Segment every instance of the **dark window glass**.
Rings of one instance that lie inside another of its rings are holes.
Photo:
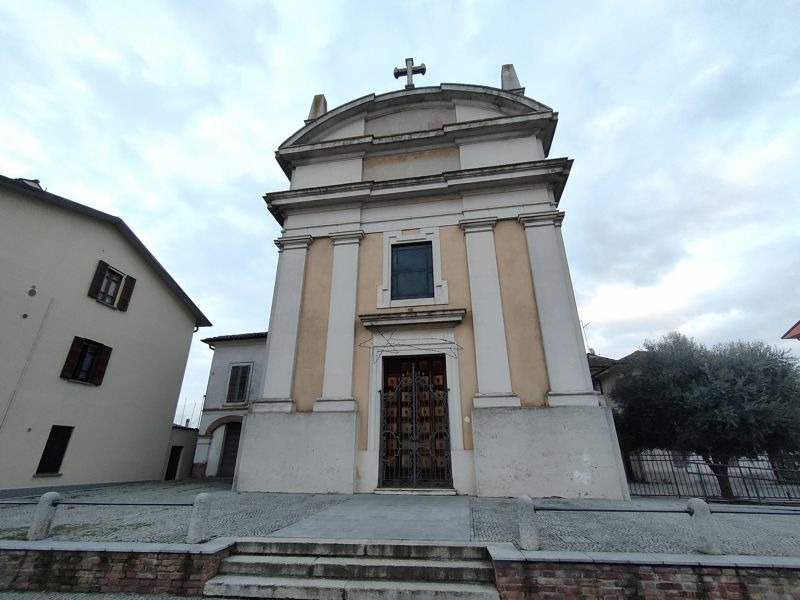
[[[70,426],[53,425],[52,427],[36,471],[37,474],[57,474],[60,470],[61,466],[72,432],[74,428]]]
[[[79,381],[98,385],[102,383],[110,358],[112,348],[91,340],[74,337],[60,376],[65,379]]]
[[[98,352],[98,347],[84,342],[78,362],[78,364],[73,374],[73,379],[86,382],[89,380]]]
[[[114,305],[122,283],[123,275],[113,269],[109,268],[106,272],[100,291],[98,295],[98,300],[113,306]]]
[[[226,399],[229,402],[245,402],[247,395],[247,391],[250,369],[250,365],[233,365],[231,369]]]
[[[433,297],[433,279],[432,246],[430,242],[396,245],[392,246],[392,257],[391,296],[393,300]]]
[[[135,278],[128,276],[113,268],[101,259],[98,264],[88,291],[88,295],[109,306],[114,307],[123,312],[127,311],[136,282]]]

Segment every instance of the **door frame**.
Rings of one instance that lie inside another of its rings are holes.
[[[442,423],[447,442],[447,469],[448,477],[437,480],[433,478],[427,479],[428,485],[420,484],[416,481],[417,467],[416,461],[421,458],[421,454],[412,451],[413,474],[411,483],[407,485],[393,485],[384,481],[385,471],[386,448],[382,443],[379,452],[379,461],[378,488],[387,491],[399,488],[430,489],[453,489],[454,481],[453,476],[449,410],[449,383],[447,376],[446,354],[416,354],[409,356],[385,355],[381,359],[384,363],[384,377],[382,384],[386,383],[385,365],[386,361],[396,361],[401,364],[405,359],[411,363],[412,367],[411,373],[403,372],[402,377],[413,375],[415,366],[419,367],[418,362],[441,360],[443,364],[444,386],[443,386],[448,413],[446,423]],[[387,407],[386,396],[388,390],[382,386],[381,395],[381,425],[386,425],[385,414]],[[432,380],[427,383],[419,383],[420,387],[411,391],[412,396],[426,388],[430,388],[429,393],[434,393],[435,386]],[[417,402],[412,402],[409,407],[414,417],[414,430],[418,427],[420,414],[416,412]],[[428,438],[431,444],[435,443],[435,436],[429,434]],[[434,449],[432,445],[429,448],[430,455],[434,455]],[[396,407],[400,408],[401,402],[397,397]],[[413,436],[409,436],[409,441],[418,442]],[[413,379],[412,388],[417,387],[417,382]],[[431,368],[431,375],[438,373]]]
[[[440,329],[418,329],[383,331],[382,335],[374,333],[372,339],[368,425],[368,451],[373,451],[377,459],[375,463],[375,474],[377,478],[379,466],[383,375],[383,356],[392,357],[445,354],[446,379],[449,387],[448,400],[448,409],[450,436],[451,464],[452,469],[452,451],[464,449],[463,436],[461,398],[459,380],[457,345],[452,327]]]

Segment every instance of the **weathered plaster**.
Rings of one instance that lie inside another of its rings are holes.
[[[507,345],[513,390],[520,398],[523,406],[545,406],[545,397],[549,389],[545,360],[534,294],[524,229],[518,222],[510,221],[499,221],[495,227],[495,240]]]
[[[306,265],[305,281],[298,336],[298,348],[292,397],[296,404],[296,411],[312,411],[315,399],[322,396],[324,363],[329,311],[333,249],[333,244],[329,238],[319,238],[309,248]]]

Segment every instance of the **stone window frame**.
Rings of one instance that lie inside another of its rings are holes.
[[[449,304],[447,281],[442,279],[439,227],[426,227],[426,228],[398,230],[384,232],[382,257],[383,261],[383,274],[382,281],[377,290],[377,308],[387,308]],[[401,244],[418,243],[430,242],[432,250],[433,272],[433,297],[392,300],[391,295],[391,270],[392,246]]]

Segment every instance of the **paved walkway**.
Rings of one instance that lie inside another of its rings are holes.
[[[471,540],[481,542],[514,542],[518,536],[515,499],[454,496],[331,495],[230,492],[229,483],[187,481],[137,484],[64,493],[63,499],[82,502],[177,502],[190,504],[197,493],[204,491],[212,493],[211,530],[212,536],[259,536],[380,539]],[[685,553],[692,552],[695,544],[688,514],[660,513],[556,512],[540,511],[537,515],[542,550]],[[90,541],[183,542],[191,507],[154,507],[62,505],[58,509],[52,536],[56,540]],[[800,557],[800,509],[759,507],[754,510],[793,513],[789,515],[748,515],[714,514],[727,554]],[[687,506],[684,499],[641,499],[630,503],[590,500],[548,500],[537,500],[537,506],[580,509],[626,508],[683,510]],[[0,539],[24,539],[35,507],[0,505]],[[717,505],[714,510],[734,509]]]
[[[337,539],[435,540],[468,541],[472,538],[470,501],[468,497],[448,496],[366,495],[353,496],[344,501],[273,533],[277,537],[291,537]]]

